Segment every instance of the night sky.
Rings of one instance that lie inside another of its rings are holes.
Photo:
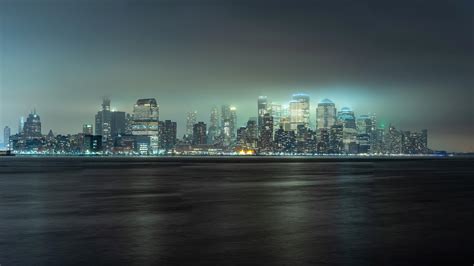
[[[185,112],[198,110],[198,119],[208,123],[211,105],[231,104],[237,106],[239,126],[256,113],[257,96],[266,95],[275,102],[286,103],[293,93],[304,92],[311,96],[311,120],[315,119],[315,105],[324,98],[331,98],[339,109],[344,106],[352,107],[357,114],[374,113],[386,124],[392,122],[397,128],[409,130],[428,129],[430,148],[454,151],[474,151],[473,102],[474,68],[474,1],[415,1],[355,1],[203,0],[124,1],[116,0],[0,0],[0,126],[9,125],[16,134],[19,116],[25,116],[35,108],[42,119],[45,135],[51,128],[56,133],[78,133],[84,123],[93,123],[94,114],[99,110],[103,96],[111,97],[113,109],[130,112],[137,98],[155,97],[160,105],[160,118],[177,121],[180,136],[184,131]]]

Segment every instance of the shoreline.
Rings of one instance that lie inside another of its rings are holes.
[[[6,160],[40,160],[44,159],[55,160],[72,160],[95,161],[99,160],[108,161],[138,161],[161,162],[209,162],[213,163],[224,162],[253,162],[257,163],[264,162],[362,162],[385,161],[421,161],[444,160],[473,160],[474,156],[461,156],[463,155],[453,156],[231,156],[233,155],[225,156],[153,156],[117,156],[115,155],[107,156],[61,155],[18,155],[14,156],[0,156],[0,160],[3,158],[9,158]]]

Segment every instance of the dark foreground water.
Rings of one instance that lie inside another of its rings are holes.
[[[152,159],[0,158],[0,262],[2,266],[16,265],[119,264],[153,265],[176,264],[210,265],[221,264],[297,265],[304,264],[367,265],[472,265],[474,261],[474,170],[473,160],[361,161],[339,162],[291,161],[210,161],[160,162]]]

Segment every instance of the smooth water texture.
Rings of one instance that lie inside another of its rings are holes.
[[[325,162],[311,161],[240,161],[226,160],[218,162],[194,160],[179,162],[148,159],[74,158],[0,158],[0,265],[5,266],[13,265],[122,264],[128,265],[201,264],[243,264],[276,265],[325,264],[336,265],[432,265],[441,263],[450,265],[474,263],[474,172],[473,161],[468,159]]]

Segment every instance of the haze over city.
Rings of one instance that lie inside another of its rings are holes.
[[[396,1],[391,2],[369,1],[362,4],[355,1],[237,1],[11,1],[0,1],[0,127],[9,126],[16,132],[19,116],[25,116],[35,108],[41,116],[44,131],[51,129],[56,133],[79,133],[83,124],[93,124],[95,114],[101,108],[102,96],[111,97],[111,108],[131,113],[138,98],[156,98],[160,109],[160,119],[177,121],[179,138],[185,133],[186,112],[198,110],[197,120],[207,122],[212,105],[230,104],[237,108],[238,126],[245,124],[248,118],[257,116],[257,96],[266,94],[270,101],[286,104],[294,93],[307,93],[311,99],[311,121],[315,120],[316,104],[324,98],[332,99],[338,108],[349,106],[358,114],[376,113],[379,119],[407,130],[429,129],[430,148],[453,151],[473,151],[472,136],[473,68],[472,1]]]

